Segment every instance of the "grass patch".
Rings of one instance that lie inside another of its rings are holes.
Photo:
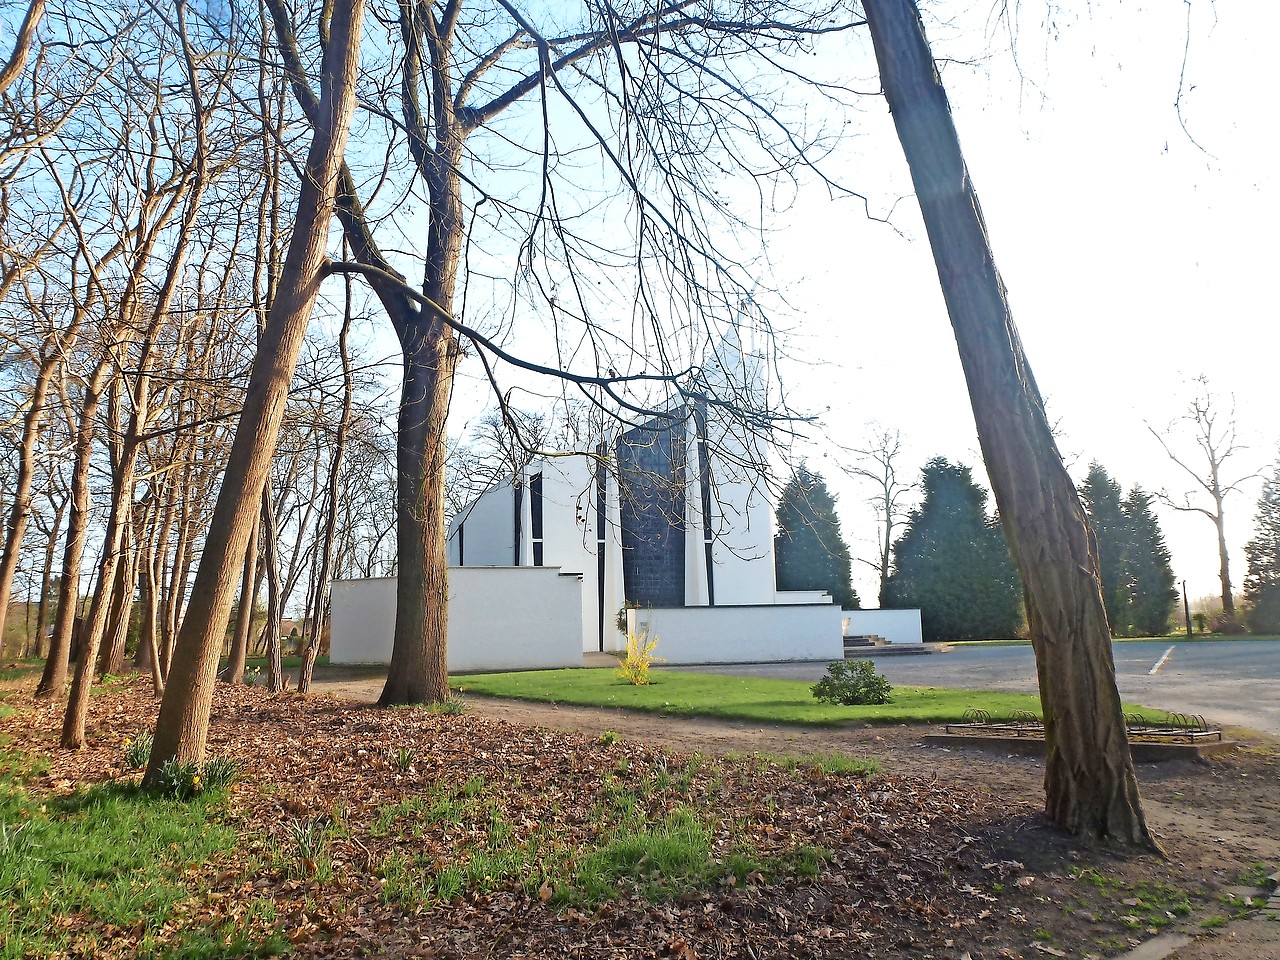
[[[1258,861],[1253,863],[1240,874],[1238,882],[1245,885],[1250,885],[1261,889],[1269,886],[1271,875],[1275,872],[1275,868],[1267,863]]]
[[[196,943],[209,932],[191,932],[195,939],[162,944],[155,938],[177,905],[192,894],[179,880],[186,866],[203,862],[233,846],[236,834],[222,822],[222,794],[211,792],[188,802],[143,793],[134,785],[101,785],[44,800],[29,795],[25,783],[41,765],[14,751],[0,754],[0,910],[0,959],[63,953],[74,938],[77,948],[92,956],[99,944],[94,929],[141,929],[139,956],[216,956],[265,955],[230,929],[217,931],[214,943]]]
[[[881,764],[876,760],[864,758],[856,758],[836,753],[813,753],[793,756],[760,755],[781,768],[788,770],[808,770],[824,776],[852,776],[867,777],[881,772]]]
[[[1153,880],[1130,882],[1103,873],[1095,868],[1071,869],[1070,877],[1095,890],[1108,911],[1114,914],[1116,921],[1130,929],[1164,928],[1177,920],[1191,916],[1194,910],[1190,894],[1186,891],[1167,883]]]
[[[895,686],[891,703],[883,705],[849,706],[820,703],[813,698],[808,681],[662,671],[652,674],[650,683],[641,687],[620,682],[607,667],[474,675],[456,678],[455,687],[468,693],[522,700],[629,709],[675,716],[702,716],[753,722],[828,726],[853,721],[873,723],[933,723],[960,722],[968,708],[986,709],[993,717],[1007,716],[1017,709],[1039,713],[1040,703],[1037,695],[931,687]],[[1163,720],[1164,712],[1128,705],[1124,710]]]
[[[27,677],[39,675],[43,669],[44,661],[40,659],[22,659],[14,661],[9,661],[0,666],[0,682],[19,680]]]

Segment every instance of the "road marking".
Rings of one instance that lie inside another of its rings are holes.
[[[1149,675],[1155,675],[1165,664],[1170,658],[1175,648],[1175,645],[1171,645],[1162,656],[1149,671]]]

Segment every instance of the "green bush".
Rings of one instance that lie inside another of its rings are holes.
[[[822,702],[849,705],[863,705],[886,704],[891,702],[891,686],[885,677],[876,673],[872,662],[868,660],[843,660],[829,664],[826,676],[811,688],[814,697]]]

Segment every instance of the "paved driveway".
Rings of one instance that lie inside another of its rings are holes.
[[[1214,723],[1248,726],[1280,737],[1280,642],[1239,640],[1215,642],[1146,641],[1117,643],[1113,646],[1119,688],[1123,699],[1153,707],[1202,715]],[[1030,646],[961,646],[948,652],[924,656],[896,656],[875,658],[876,668],[894,684],[980,688],[1027,692],[1036,692],[1034,659]],[[698,670],[815,680],[824,675],[825,665],[809,663],[703,667]]]

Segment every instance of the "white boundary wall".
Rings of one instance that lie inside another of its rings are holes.
[[[869,636],[878,636],[897,644],[922,643],[921,611],[917,609],[866,609],[844,611],[845,626],[843,635],[852,637]]]
[[[845,658],[841,631],[842,609],[831,604],[770,605],[628,609],[628,620],[632,630],[648,631],[649,637],[659,639],[654,654],[673,664],[772,662],[784,660],[829,662]]]
[[[581,667],[582,663],[582,576],[562,573],[555,567],[450,567],[449,572],[448,670],[455,672]],[[391,658],[395,611],[396,578],[333,581],[332,587],[330,662],[336,664],[386,664]]]

